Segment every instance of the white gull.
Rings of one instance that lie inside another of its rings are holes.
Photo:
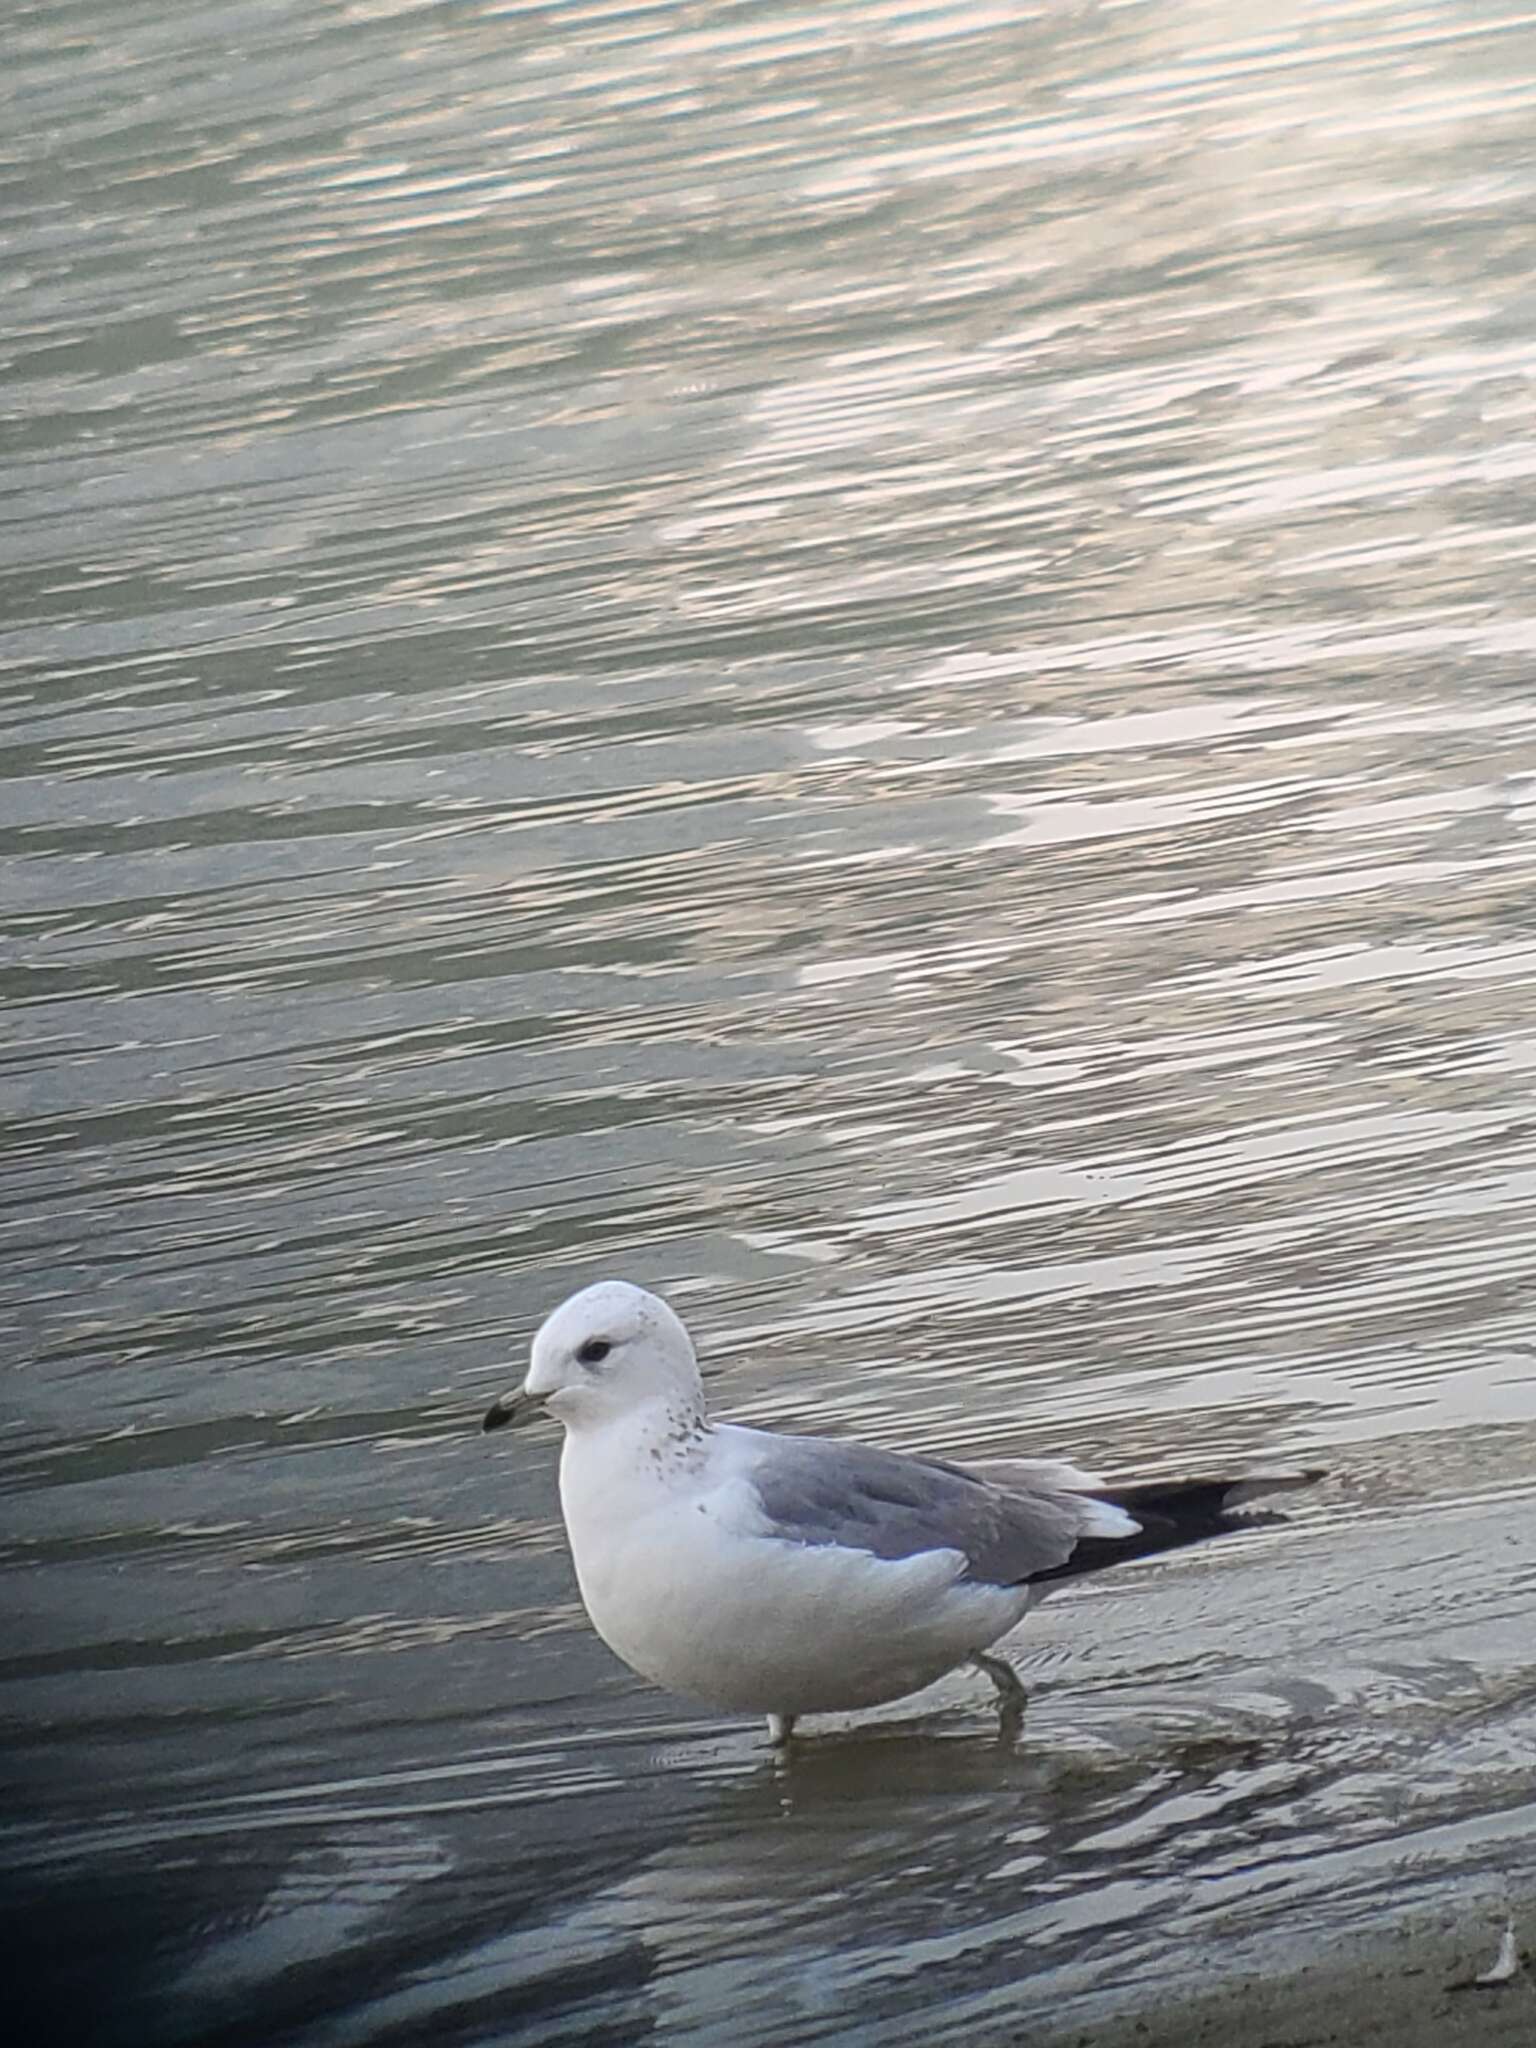
[[[543,1407],[565,1426],[559,1494],[582,1599],[596,1632],[623,1661],[650,1681],[722,1709],[766,1714],[773,1743],[787,1743],[798,1715],[863,1708],[911,1694],[966,1662],[985,1671],[1015,1715],[1025,1693],[1010,1664],[985,1652],[1017,1624],[1034,1601],[1063,1579],[1272,1519],[1235,1513],[1257,1495],[1311,1483],[1318,1473],[1277,1473],[1110,1488],[1070,1464],[1033,1460],[939,1461],[845,1441],[779,1434],[709,1420],[693,1345],[684,1324],[662,1299],[626,1282],[603,1281],[559,1306],[537,1331],[523,1388],[493,1404],[483,1426],[495,1430]]]

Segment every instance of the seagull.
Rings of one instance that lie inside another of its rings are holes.
[[[772,1745],[786,1747],[800,1715],[856,1710],[903,1698],[967,1663],[992,1680],[1004,1718],[1017,1717],[1028,1694],[1010,1663],[988,1653],[1041,1596],[1066,1579],[1282,1517],[1238,1513],[1254,1497],[1313,1483],[1316,1471],[1108,1487],[1069,1463],[1005,1459],[960,1463],[840,1440],[778,1433],[709,1420],[695,1349],[684,1323],[661,1298],[625,1281],[601,1281],[565,1300],[537,1330],[523,1387],[496,1400],[483,1419],[488,1432],[547,1411],[565,1427],[559,1480],[562,1511],[582,1599],[597,1634],[631,1669],[655,1684],[725,1711],[766,1715]]]

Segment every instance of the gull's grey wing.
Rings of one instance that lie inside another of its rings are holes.
[[[958,1550],[966,1559],[965,1579],[997,1585],[1012,1585],[1062,1573],[1094,1526],[1101,1537],[1122,1522],[1125,1536],[1135,1535],[1137,1524],[1085,1496],[1062,1492],[1005,1489],[941,1461],[910,1457],[876,1447],[808,1437],[763,1436],[749,1475],[774,1531],[785,1539],[813,1545],[837,1545],[893,1560],[941,1549]]]
[[[1086,1472],[1046,1461],[991,1460],[968,1467],[833,1440],[739,1432],[757,1445],[748,1467],[766,1516],[785,1539],[816,1545],[836,1544],[892,1560],[946,1548],[966,1556],[965,1579],[997,1585],[1052,1582],[1286,1518],[1280,1514],[1243,1512],[1255,1497],[1310,1486],[1324,1475],[1316,1471],[1250,1474],[1239,1478],[1171,1481],[1100,1490]]]

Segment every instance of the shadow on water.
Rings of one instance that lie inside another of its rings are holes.
[[[518,1827],[517,1762],[486,1763],[484,1804],[444,1821],[436,1795],[457,1789],[440,1779],[404,1798],[399,1818],[326,1819],[297,1805],[278,1829],[225,1812],[168,1818],[151,1862],[142,1843],[108,1850],[43,1889],[12,1929],[31,1955],[34,2039],[199,2041],[234,2048],[264,2040],[474,2039],[488,2022],[507,2038],[577,2039],[611,2021],[614,1999],[648,2016],[661,2038],[718,2032],[733,2012],[751,2030],[836,2024],[853,2002],[900,2033],[912,2018],[908,1971],[922,1972],[924,2026],[953,1988],[951,1970],[1011,1983],[1070,1954],[1071,1899],[1103,1882],[1095,1841],[1106,1828],[1130,1826],[1175,1797],[1187,1808],[1253,1771],[1264,1737],[1164,1728],[1157,1763],[1106,1744],[1048,1755],[977,1732],[977,1715],[957,1709],[880,1729],[824,1736],[782,1763],[750,1737],[689,1734],[623,1754],[625,1836],[591,1841],[567,1813],[551,1830]],[[62,1934],[72,1924],[96,1931],[83,1998],[81,1959]],[[946,1905],[935,1917],[931,1892],[940,1878]],[[1147,1874],[1127,1855],[1127,1883]]]
[[[1191,1943],[1217,1967],[1269,1967],[1306,1941],[1400,1916],[1405,1899],[1498,1894],[1536,1847],[1536,1674],[1526,1621],[1536,1539],[1497,1502],[1431,1516],[1375,1516],[1340,1527],[1327,1515],[1257,1540],[1241,1570],[1199,1558],[1047,1603],[1017,1645],[1034,1691],[1022,1734],[1008,1741],[972,1680],[949,1681],[924,1704],[822,1729],[780,1758],[757,1727],[655,1719],[655,1696],[627,1686],[609,1708],[576,1698],[545,1710],[537,1730],[432,1760],[204,1800],[31,1844],[44,1878],[11,1925],[30,1956],[37,2040],[348,2044],[417,2041],[748,2038],[964,2040],[1003,2022],[1086,2020],[1177,1975]],[[1389,1589],[1368,1642],[1357,1622],[1347,1655],[1322,1653],[1318,1619],[1357,1611],[1361,1573]],[[1431,1654],[1413,1617],[1429,1598],[1443,1617]],[[93,1929],[85,1965],[66,1930]],[[1502,1569],[1484,1577],[1470,1561],[1493,1552]]]

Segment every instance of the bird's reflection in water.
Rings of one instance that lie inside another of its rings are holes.
[[[653,2025],[669,2040],[704,2041],[730,2025],[796,2039],[830,2038],[855,2010],[862,2024],[901,2030],[921,2013],[947,2039],[959,2021],[943,2002],[945,1982],[964,1980],[971,2024],[1040,1971],[1089,1964],[1103,1942],[1125,1943],[1187,1885],[1180,1828],[1205,1841],[1226,1797],[1261,1764],[1262,1739],[1148,1726],[1140,1751],[1091,1734],[1068,1745],[999,1740],[996,1726],[975,1714],[939,1714],[829,1732],[778,1755],[764,1748],[755,1769],[725,1786],[692,1831],[579,1910],[584,1933],[620,1947],[641,1942],[653,1962],[646,1999]]]

